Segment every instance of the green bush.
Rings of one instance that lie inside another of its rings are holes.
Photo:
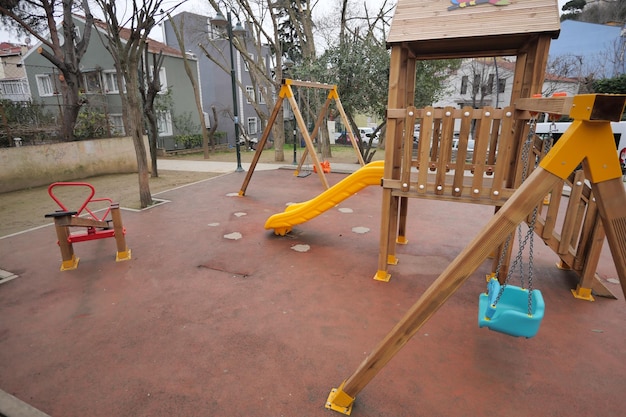
[[[108,126],[108,121],[105,115],[100,111],[86,107],[82,107],[79,113],[76,124],[74,128],[74,135],[77,140],[86,139],[102,138],[108,136],[107,130]]]

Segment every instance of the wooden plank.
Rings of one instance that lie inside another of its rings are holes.
[[[434,114],[435,112],[433,107],[426,107],[423,112],[423,117],[420,132],[420,145],[418,151],[418,157],[419,167],[417,184],[418,182],[418,194],[425,194],[427,191],[426,187],[428,182],[429,159],[430,157],[433,132]]]
[[[282,103],[283,103],[285,94],[290,90],[284,85],[279,92],[279,96],[261,137],[257,145],[257,147],[250,166],[247,172],[239,192],[239,196],[244,196],[248,186],[257,164],[264,149],[272,128],[280,110],[282,109]]]
[[[573,97],[551,97],[549,98],[520,98],[515,100],[514,104],[517,111],[528,111],[546,113],[564,115],[569,115],[573,101]]]
[[[109,228],[109,224],[105,221],[101,221],[93,219],[80,217],[70,216],[64,217],[57,217],[55,220],[55,224],[59,226],[68,227],[86,227],[105,228]]]
[[[502,198],[502,189],[505,183],[505,178],[511,164],[511,159],[514,158],[512,150],[513,136],[513,115],[511,107],[504,108],[504,113],[500,131],[499,144],[498,142],[497,150],[498,154],[494,171],[494,179],[491,191],[491,199],[496,200]]]
[[[490,130],[494,113],[494,109],[491,107],[485,107],[482,111],[482,115],[480,125],[481,127],[474,139],[475,140],[473,156],[474,169],[473,172],[472,195],[474,198],[478,198],[483,192],[483,180],[485,169],[485,158],[490,137]]]
[[[326,117],[329,106],[334,95],[332,90],[327,96],[326,100],[320,111],[319,111],[317,120],[313,129],[313,133],[311,136],[311,140],[314,141],[316,137],[318,132],[322,125]],[[295,175],[298,175],[308,155],[308,149],[306,146],[303,151],[298,165],[295,172]]]
[[[491,5],[472,5],[454,10],[448,10],[452,5],[449,0],[433,0],[427,1],[399,0],[395,12],[387,41],[391,44],[398,42],[425,41],[437,39],[452,40],[490,35],[497,35],[504,39],[511,35],[547,32],[553,35],[557,35],[560,29],[558,8],[556,2],[552,0],[532,0],[516,1],[501,7],[495,7]],[[481,45],[486,50],[489,45]]]
[[[415,106],[409,106],[407,109],[407,116],[405,120],[405,128],[403,132],[404,137],[403,142],[403,150],[402,169],[401,176],[403,191],[408,191],[410,185],[411,173],[411,165],[413,146],[413,140],[412,133],[417,113]]]
[[[462,146],[463,143],[467,144],[470,132],[472,120],[473,120],[474,109],[469,106],[465,106],[461,111],[461,124],[459,134],[459,142],[457,145],[457,151],[455,165],[455,172],[453,182],[453,186],[452,195],[457,197],[462,195],[464,186],[464,177],[465,171],[467,146]]]
[[[562,180],[560,183],[556,184],[554,188],[550,191],[550,200],[546,214],[543,229],[540,234],[543,240],[547,242],[553,236],[553,232],[555,228],[557,218],[558,218],[559,209],[562,199],[562,193],[564,184]]]
[[[406,117],[406,114],[407,110],[405,109],[399,109],[396,108],[392,109],[387,109],[386,112],[386,117],[388,120],[391,119],[402,119]]]
[[[587,261],[588,246],[592,245],[592,236],[596,223],[600,221],[596,203],[592,200],[590,203],[586,204],[586,210],[575,251],[576,254],[574,262],[571,266],[576,270],[580,270],[584,268],[584,265]],[[591,279],[595,273],[595,267],[588,278]],[[584,205],[581,200],[581,205]],[[602,238],[604,240],[604,233]]]
[[[440,195],[444,194],[445,178],[451,158],[452,139],[454,131],[454,119],[455,109],[452,107],[447,107],[443,110],[441,122],[441,135],[438,135],[439,139],[439,151],[436,165],[437,167],[434,193]],[[433,142],[437,141],[437,136],[433,136]]]
[[[602,220],[607,239],[624,296],[626,297],[626,212],[623,207],[626,207],[626,191],[621,178],[616,178],[593,184],[594,193],[596,197],[596,201]]]
[[[287,96],[287,97],[292,109],[297,123],[300,130],[313,163],[317,171],[318,176],[324,187],[326,189],[330,188],[327,180],[323,171],[318,157],[313,144],[310,138],[306,124],[299,110],[297,103],[294,98],[292,93]]]
[[[337,86],[333,84],[328,84],[317,82],[298,80],[288,79],[284,79],[284,83],[288,85],[305,87],[318,88],[331,90],[337,88]]]
[[[571,189],[570,195],[563,223],[560,242],[556,252],[559,254],[563,254],[568,252],[570,247],[570,243],[574,234],[575,226],[578,217],[579,201],[582,194],[582,186],[576,186],[575,183],[584,181],[584,174],[582,170],[580,170],[575,173],[574,179],[574,183]]]
[[[393,211],[398,209],[396,203],[397,198],[393,196],[391,189],[383,187],[382,194],[381,221],[379,242],[378,268],[374,279],[386,281],[391,277],[387,273],[390,248],[391,235],[395,241],[396,225]],[[401,95],[401,84],[406,82],[406,78],[402,78],[403,72],[402,67],[406,61],[409,51],[401,46],[391,47],[389,86],[387,109],[405,109],[407,104],[403,102],[405,96]],[[384,179],[393,179],[395,154],[401,150],[398,144],[404,118],[396,118],[387,120],[387,139],[385,155]]]

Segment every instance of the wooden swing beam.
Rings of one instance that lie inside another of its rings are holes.
[[[581,162],[593,185],[599,212],[624,295],[626,296],[626,216],[623,209],[626,205],[626,193],[621,178],[621,170],[616,155],[610,121],[619,121],[626,102],[626,95],[592,95],[576,95],[571,101],[566,99],[522,99],[516,103],[519,109],[534,111],[552,106],[561,107],[561,113],[567,113],[563,106],[571,107],[569,114],[575,121],[528,178],[513,194],[482,230],[431,285],[375,349],[361,364],[354,373],[337,388],[332,390],[326,402],[327,408],[349,415],[357,395],[408,341],[420,328],[470,276],[478,267],[515,229],[542,200],[551,189],[568,176]]]
[[[306,146],[301,159],[295,173],[296,177],[297,176],[307,155],[310,154],[318,175],[325,189],[329,188],[328,182],[324,174],[313,143],[322,124],[330,103],[334,100],[340,113],[341,117],[361,166],[366,165],[357,144],[346,114],[339,98],[336,85],[327,84],[307,81],[288,79],[283,79],[282,84],[277,101],[271,114],[266,127],[258,144],[254,156],[239,193],[240,196],[244,196],[248,185],[268,139],[272,128],[286,98],[290,104],[299,128],[303,136]],[[309,135],[307,127],[298,105],[294,97],[292,86],[300,87],[317,88],[329,90],[326,101],[318,116],[312,135]]]

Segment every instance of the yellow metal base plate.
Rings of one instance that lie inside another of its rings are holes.
[[[377,271],[377,272],[374,277],[374,280],[386,282],[390,282],[389,281],[391,277],[391,274],[387,273],[388,272],[383,270],[381,271]]]
[[[325,408],[330,409],[336,411],[345,415],[351,415],[354,400],[342,391],[340,386],[340,388],[333,388],[330,393],[325,404]],[[336,404],[335,401],[339,397],[344,400],[348,399],[350,403],[348,406],[344,406]]]
[[[589,301],[595,301],[595,299],[592,295],[592,290],[589,288],[584,288],[579,286],[581,285],[578,285],[576,289],[571,289],[572,294],[575,298],[584,300]]]
[[[132,259],[131,258],[131,251],[132,250],[128,249],[125,251],[121,252],[117,252],[116,257],[116,262],[124,261]]]
[[[65,261],[62,262],[60,269],[60,271],[72,270],[77,269],[80,258],[73,255],[72,259]]]

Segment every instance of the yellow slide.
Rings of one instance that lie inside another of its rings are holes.
[[[368,164],[358,170],[316,197],[308,201],[291,205],[286,208],[284,212],[273,215],[265,222],[265,229],[274,229],[275,234],[283,236],[290,231],[294,225],[300,224],[310,220],[366,187],[372,185],[380,185],[384,170],[384,161],[376,161]]]

